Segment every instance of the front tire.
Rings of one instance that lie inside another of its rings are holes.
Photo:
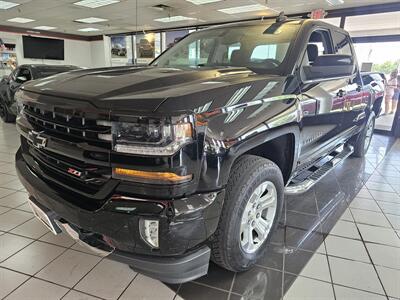
[[[364,157],[368,150],[371,142],[375,125],[375,114],[373,113],[372,112],[363,130],[359,133],[355,139],[355,142],[351,143],[353,145],[354,149],[353,155],[351,156],[360,158]]]
[[[233,165],[226,191],[225,200],[217,230],[211,238],[212,260],[225,269],[238,272],[248,270],[264,255],[267,244],[278,223],[282,209],[284,194],[284,183],[281,171],[277,165],[270,160],[251,155],[244,155]]]

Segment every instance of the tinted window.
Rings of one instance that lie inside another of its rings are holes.
[[[18,77],[25,77],[27,80],[28,81],[32,79],[31,73],[29,69],[25,68],[20,68],[17,75],[16,75],[18,80]]]
[[[350,42],[350,40],[348,36],[342,33],[338,32],[334,32],[333,35],[333,39],[336,53],[339,54],[352,56],[352,52]]]
[[[278,68],[286,57],[290,45],[294,39],[299,27],[298,23],[286,23],[276,27],[276,23],[268,23],[270,24],[237,26],[210,29],[193,33],[182,40],[154,61],[153,65],[161,67],[172,67],[189,68],[221,66],[234,66],[272,70]],[[267,30],[272,27],[274,30]]]
[[[333,54],[333,48],[331,39],[329,31],[325,30],[316,30],[311,34],[307,44],[307,48],[306,52],[304,56],[302,66],[311,66],[317,58],[319,56],[327,54]]]
[[[364,84],[370,84],[374,79],[369,75],[363,75],[363,78],[362,76]]]

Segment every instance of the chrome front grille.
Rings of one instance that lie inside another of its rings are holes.
[[[70,115],[57,113],[28,105],[24,105],[24,115],[31,125],[38,131],[45,131],[51,133],[60,134],[66,136],[66,140],[70,140],[75,142],[84,141],[98,142],[106,146],[111,142],[99,138],[99,136],[106,136],[111,134],[111,125],[109,125],[107,121],[101,121],[94,119],[86,118],[83,116]]]

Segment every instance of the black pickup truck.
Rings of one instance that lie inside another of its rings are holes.
[[[309,189],[337,164],[351,155],[362,157],[368,149],[374,126],[374,119],[379,107],[369,88],[363,85],[350,37],[344,30],[320,21],[283,19],[256,21],[214,27],[190,34],[145,67],[127,67],[81,70],[28,84],[17,93],[19,113],[17,125],[21,138],[21,146],[16,155],[16,165],[20,179],[30,194],[30,204],[35,214],[56,234],[65,232],[99,253],[130,265],[133,269],[166,282],[175,283],[191,280],[206,274],[210,259],[228,270],[244,271],[252,267],[263,254],[280,216],[285,194],[299,194]]]

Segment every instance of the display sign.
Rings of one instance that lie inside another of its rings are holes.
[[[127,58],[127,48],[126,37],[124,36],[112,36],[111,39],[111,57],[114,58]]]

